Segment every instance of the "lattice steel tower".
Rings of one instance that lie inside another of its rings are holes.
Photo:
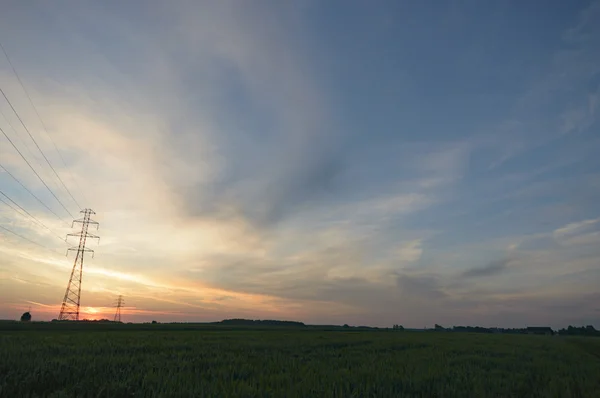
[[[119,295],[119,296],[116,303],[116,310],[114,318],[114,322],[121,322],[121,309],[124,303],[124,300],[122,295]]]
[[[79,246],[67,249],[67,255],[72,250],[77,252],[70,278],[67,287],[62,304],[58,320],[72,320],[79,321],[79,316],[80,302],[82,279],[82,274],[84,262],[84,252],[91,252],[93,257],[94,251],[85,247],[87,239],[100,239],[98,236],[88,233],[88,228],[90,224],[99,227],[99,223],[95,221],[91,220],[90,216],[97,213],[90,209],[83,209],[80,213],[84,214],[84,219],[74,220],[72,226],[76,223],[82,223],[81,232],[68,234],[67,239],[70,235],[79,237]]]

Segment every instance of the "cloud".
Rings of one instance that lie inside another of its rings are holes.
[[[557,229],[554,232],[554,236],[558,238],[566,236],[575,234],[580,232],[586,228],[596,224],[600,222],[600,218],[593,219],[589,219],[577,222],[571,223],[567,225]]]
[[[493,167],[499,167],[516,158],[529,154],[528,158],[532,159],[532,154],[553,143],[560,145],[557,141],[563,139],[564,135],[590,133],[590,129],[598,119],[593,109],[594,96],[598,89],[598,77],[600,73],[600,57],[596,49],[600,43],[600,34],[596,21],[600,13],[599,1],[592,1],[586,8],[581,9],[574,25],[562,32],[561,39],[555,46],[548,65],[544,65],[544,72],[531,81],[514,107],[508,120],[495,128],[493,133],[489,135],[499,160],[493,162]]]
[[[448,296],[443,290],[438,277],[434,275],[410,275],[404,274],[397,277],[397,282],[398,288],[403,295],[407,297],[412,297],[429,301],[445,298]]]
[[[474,142],[464,141],[466,142],[458,142],[446,145],[425,155],[425,156],[415,159],[417,166],[427,173],[431,173],[435,180],[428,179],[425,186],[430,187],[445,183],[454,182],[465,174],[468,168],[469,156],[471,151],[473,150]]]
[[[463,272],[462,276],[467,278],[476,277],[492,276],[505,271],[513,260],[509,258],[499,260],[490,262],[489,264],[483,267],[469,269]]]
[[[398,261],[403,262],[409,263],[413,263],[419,260],[423,254],[422,241],[419,239],[410,241],[403,244],[398,248],[396,252]]]
[[[600,242],[600,231],[597,227],[600,222],[600,218],[596,218],[594,219],[588,219],[568,224],[553,231],[554,240],[563,246],[575,246],[593,244]]]
[[[572,245],[587,245],[600,243],[600,230],[595,232],[591,232],[586,234],[582,234],[571,238],[566,240],[561,244]]]
[[[342,167],[334,138],[337,133],[327,109],[327,100],[305,60],[306,50],[297,38],[293,27],[296,22],[279,9],[248,7],[222,2],[201,7],[192,6],[168,11],[178,23],[172,36],[186,48],[194,48],[188,55],[189,64],[197,65],[212,78],[203,82],[201,94],[211,101],[203,103],[212,113],[202,111],[202,117],[210,120],[204,133],[220,159],[226,159],[208,181],[170,181],[182,201],[181,215],[191,217],[210,217],[216,214],[228,218],[232,213],[245,218],[260,227],[271,226],[295,213],[302,204],[327,194],[333,189],[336,176]],[[196,131],[191,130],[184,141],[180,132],[176,132],[175,152],[189,161],[192,169],[199,159],[196,148],[201,148],[206,144],[193,142]],[[198,112],[192,107],[186,117]],[[231,98],[230,90],[237,94]]]

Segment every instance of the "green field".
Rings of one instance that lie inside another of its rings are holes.
[[[0,330],[0,397],[121,397],[132,396],[153,397],[441,397],[600,397],[600,339],[595,338],[388,331],[325,331],[316,329],[195,327],[152,325],[123,325],[119,327],[81,327],[77,330],[61,325],[47,324],[43,326],[28,325],[24,330]]]

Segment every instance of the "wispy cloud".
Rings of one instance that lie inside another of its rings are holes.
[[[483,267],[478,268],[474,268],[464,271],[462,274],[463,277],[482,277],[486,276],[493,275],[500,273],[507,269],[508,265],[511,263],[512,259],[503,259],[491,262]]]
[[[600,222],[600,218],[596,218],[594,219],[590,219],[572,223],[570,223],[567,225],[559,228],[554,231],[554,237],[559,238],[580,233],[590,227]]]

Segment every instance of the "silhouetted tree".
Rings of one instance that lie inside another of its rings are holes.
[[[474,326],[454,326],[452,329],[453,332],[458,332],[479,333],[493,333],[492,329],[480,327],[478,326],[472,327]],[[498,329],[496,330],[500,333],[509,333],[508,329]]]
[[[579,327],[574,327],[570,324],[567,329],[562,329],[558,331],[558,335],[572,335],[595,336],[600,336],[600,331],[597,330],[591,325]]]
[[[216,323],[226,325],[247,326],[285,326],[302,327],[306,326],[304,323],[295,321],[268,320],[259,320],[237,319],[226,319]]]
[[[20,320],[24,322],[28,322],[31,321],[32,316],[31,316],[30,312],[27,312],[23,313],[20,319]]]

